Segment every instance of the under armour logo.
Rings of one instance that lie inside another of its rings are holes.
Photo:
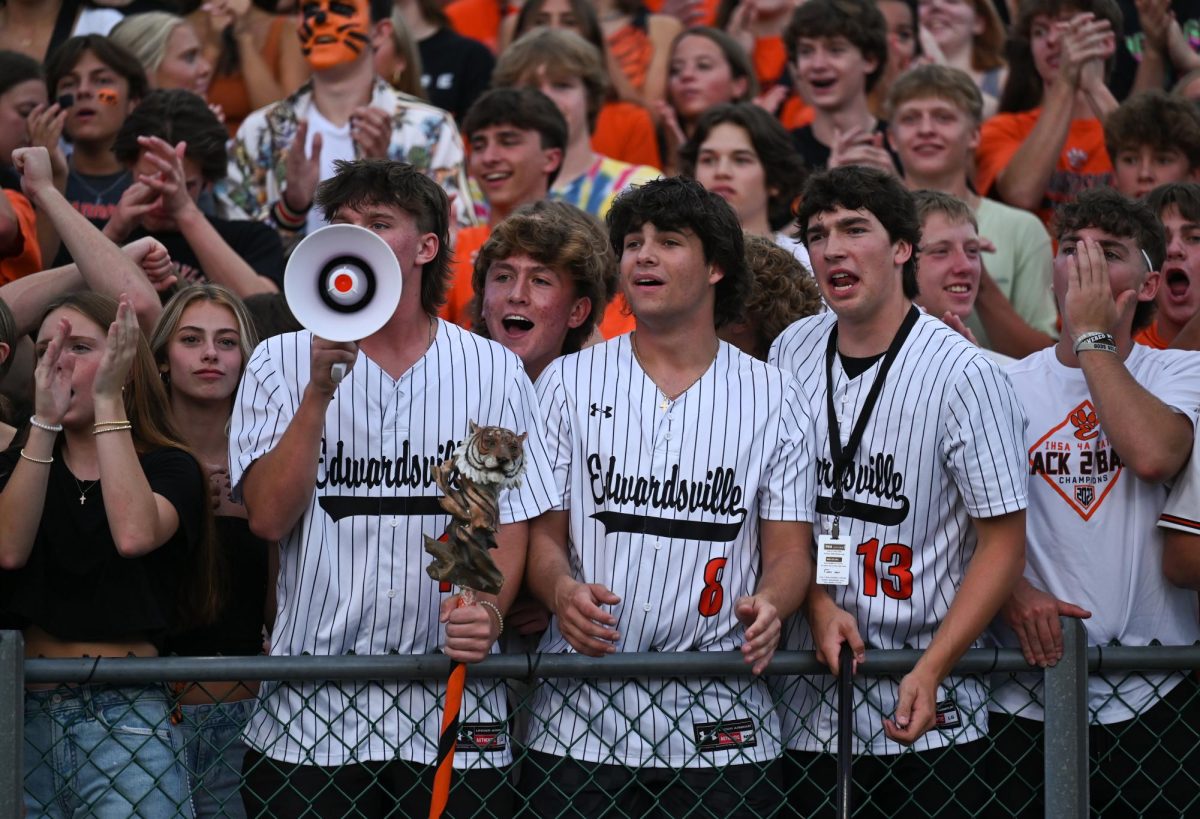
[[[590,406],[590,416],[594,417],[603,412],[604,418],[611,418],[613,414],[613,408],[610,406],[599,407],[597,404],[593,403]]]

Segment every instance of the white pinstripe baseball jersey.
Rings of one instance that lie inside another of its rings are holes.
[[[1166,645],[1188,645],[1200,639],[1196,592],[1171,585],[1162,572],[1162,533],[1155,524],[1167,499],[1167,486],[1143,481],[1124,465],[1097,416],[1083,370],[1062,365],[1051,347],[1009,366],[1008,372],[1030,419],[1025,442],[1030,501],[1025,576],[1036,587],[1091,611],[1093,616],[1082,621],[1091,645],[1106,645],[1115,639],[1123,645],[1146,645],[1155,639]],[[1200,355],[1194,352],[1152,349],[1136,343],[1124,364],[1133,378],[1161,401],[1182,413],[1194,424],[1200,404]],[[1183,679],[1182,673],[1149,672],[1096,674],[1088,677],[1089,703],[1093,723],[1127,721],[1155,704]],[[998,676],[993,709],[1041,720],[1041,674],[1029,674],[1014,682],[1008,675]],[[1016,635],[1002,622],[994,623],[991,631],[1004,646],[1018,647]]]
[[[1025,418],[1006,375],[979,350],[935,318],[921,314],[887,375],[858,450],[842,482],[846,508],[840,519],[840,531],[854,556],[848,585],[826,587],[835,603],[857,617],[860,632],[870,649],[927,648],[953,600],[977,543],[971,519],[1000,516],[1026,508],[1022,445]],[[833,481],[827,412],[826,346],[837,316],[832,312],[800,320],[785,330],[773,345],[768,359],[795,375],[808,392],[816,433],[817,508],[820,532],[829,532],[833,517],[829,510]],[[789,748],[805,751],[836,750],[836,699],[832,677],[789,679],[781,713]],[[977,738],[986,730],[985,687],[980,678],[949,678],[944,682],[938,728],[925,733],[912,747],[922,751]],[[898,679],[880,678],[856,682],[855,753],[897,754],[905,749],[882,734],[882,717],[894,715]],[[854,378],[848,378],[837,355],[833,364],[833,400],[843,445],[848,439],[881,363]],[[789,650],[814,648],[807,623],[798,616],[789,625],[784,643]]]
[[[328,406],[314,493],[304,517],[281,543],[276,617],[271,643],[272,655],[419,654],[434,652],[445,639],[438,609],[447,592],[427,575],[422,535],[441,536],[449,519],[439,507],[432,471],[467,434],[469,420],[528,433],[523,486],[500,493],[501,523],[526,520],[546,510],[558,498],[548,466],[534,392],[518,358],[500,346],[440,320],[436,337],[428,352],[396,381],[362,353]],[[435,761],[441,706],[441,684],[364,682],[351,684],[266,684],[261,708],[245,730],[248,744],[271,757],[285,762],[329,766],[355,761],[402,759],[425,763]],[[278,443],[296,411],[309,377],[311,334],[305,331],[268,339],[258,347],[247,366],[231,423],[231,481],[237,492],[246,469]],[[468,685],[461,718],[470,741],[460,742],[455,767],[510,762],[507,734],[496,727],[507,718],[503,687],[490,684]]]
[[[721,342],[714,362],[698,381],[673,402],[665,399],[634,357],[629,335],[554,361],[538,380],[538,393],[547,422],[547,447],[564,508],[569,510],[569,558],[576,580],[605,585],[622,599],[610,609],[618,621],[618,651],[726,651],[744,643],[744,629],[733,613],[735,600],[756,590],[760,569],[759,520],[810,521],[812,516],[811,422],[797,386],[789,376]],[[593,762],[658,767],[702,767],[767,760],[779,755],[778,727],[764,683],[747,677],[724,680],[553,681],[541,684],[535,692],[529,744],[534,750]],[[572,652],[553,621],[540,649],[547,652]]]

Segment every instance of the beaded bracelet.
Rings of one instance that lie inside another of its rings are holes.
[[[486,600],[478,601],[479,605],[490,609],[496,616],[499,626],[497,637],[501,636],[504,631],[504,619],[500,611],[496,605],[490,601]]]
[[[35,416],[30,417],[29,421],[32,426],[50,432],[56,433],[64,431],[61,423],[57,424],[49,424],[42,421]]]
[[[93,435],[97,435],[110,432],[118,432],[131,430],[133,426],[131,422],[111,422],[107,424],[98,424],[93,426]]]
[[[24,459],[35,463],[47,465],[52,464],[54,460],[53,457],[46,459],[42,459],[27,455],[23,448],[19,452],[20,457]]]

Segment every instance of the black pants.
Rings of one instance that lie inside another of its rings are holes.
[[[1176,817],[1200,815],[1200,685],[1189,675],[1158,703],[1130,721],[1089,727],[1089,774],[1090,802],[1093,815],[1109,817],[1140,816]],[[1042,722],[993,713],[988,718],[995,745],[986,765],[997,800],[992,816],[1041,818],[1044,814],[1044,731]]]
[[[886,756],[860,755],[852,759],[851,814],[855,817],[975,817],[981,814],[988,799],[987,786],[981,766],[987,747],[985,739],[935,750]],[[790,752],[784,754],[784,780],[789,786],[786,817],[820,817],[836,815],[837,762],[835,754]]]
[[[721,768],[639,768],[591,763],[530,751],[524,759],[519,789],[527,802],[529,815],[544,818],[598,819],[612,817],[663,817],[667,819],[728,819],[732,817],[775,817],[783,800],[778,762],[732,765]]]
[[[242,797],[249,817],[310,817],[314,819],[336,819],[343,817],[428,817],[434,767],[403,762],[367,762],[336,767],[297,765],[275,761],[250,749],[243,764]],[[444,817],[511,817],[514,811],[513,792],[504,769],[483,769],[469,772],[455,771]]]

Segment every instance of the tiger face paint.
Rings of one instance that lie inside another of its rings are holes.
[[[307,61],[314,70],[321,70],[351,62],[358,58],[367,47],[370,20],[367,0],[307,0],[301,5],[302,17],[298,32],[303,53]]]

